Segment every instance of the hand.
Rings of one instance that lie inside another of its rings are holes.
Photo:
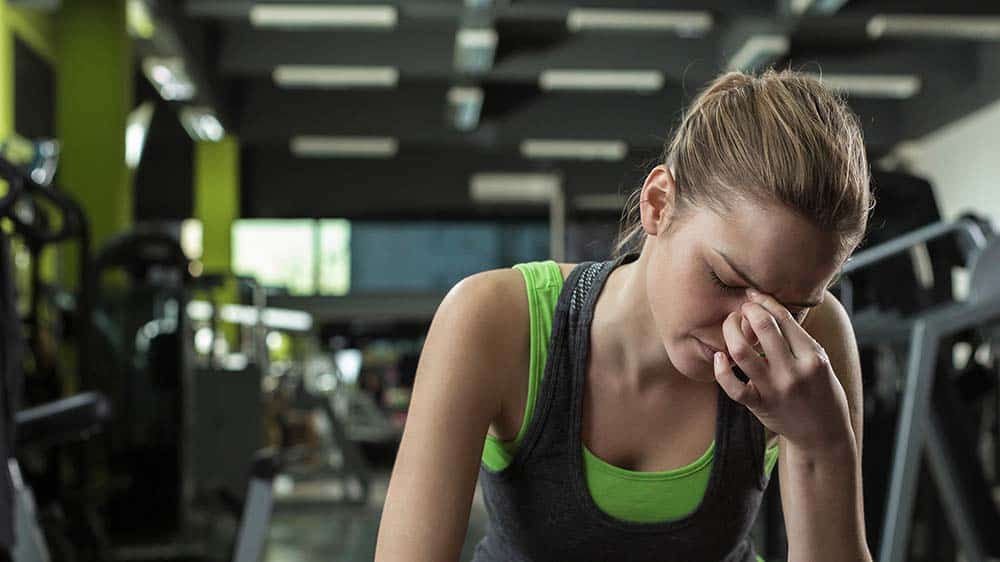
[[[748,294],[751,300],[726,318],[723,325],[723,334],[729,355],[750,379],[743,384],[732,371],[732,362],[722,353],[715,353],[715,378],[730,398],[746,407],[771,431],[780,435],[791,444],[808,449],[823,448],[852,437],[846,393],[833,371],[825,350],[802,327],[785,307],[772,297],[750,290]],[[740,327],[745,317],[757,341],[749,340]],[[759,355],[753,348],[754,343],[758,343],[765,355]]]

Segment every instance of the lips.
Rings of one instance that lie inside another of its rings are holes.
[[[697,338],[694,338],[698,343],[706,361],[713,363],[714,353],[722,351],[709,345]]]
[[[698,341],[700,342],[704,345],[709,348],[714,352],[722,352],[722,350],[714,346],[710,345],[699,339]]]

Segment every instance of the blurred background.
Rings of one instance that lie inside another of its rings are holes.
[[[1000,559],[998,337],[1000,267],[992,228],[1000,203],[1000,3],[975,0],[374,0],[259,2],[249,0],[0,0],[0,294],[3,427],[0,454],[11,460],[0,494],[0,550],[15,561],[76,560],[371,560],[388,478],[404,425],[420,350],[433,313],[448,289],[468,274],[534,260],[607,260],[626,199],[660,158],[664,142],[688,101],[720,71],[789,67],[814,74],[843,95],[862,121],[878,202],[866,243],[835,290],[853,316],[865,372],[865,519],[872,552],[880,562]],[[757,548],[768,560],[784,560],[786,547],[777,482],[772,482],[753,533]],[[463,560],[486,530],[487,512],[476,494]]]

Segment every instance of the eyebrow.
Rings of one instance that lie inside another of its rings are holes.
[[[763,293],[767,293],[763,289],[738,267],[734,263],[726,254],[717,248],[712,248],[728,265],[734,271],[751,287]],[[786,307],[807,308],[812,308],[818,306],[824,301],[822,297],[817,301],[812,301],[801,303],[783,303]]]

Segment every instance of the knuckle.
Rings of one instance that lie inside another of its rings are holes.
[[[730,352],[733,359],[737,361],[745,361],[751,357],[752,349],[743,342],[742,341],[731,347]]]
[[[829,364],[829,360],[825,352],[822,348],[816,348],[803,359],[803,367],[810,373],[818,371],[828,366]]]
[[[759,318],[752,319],[751,324],[756,331],[761,331],[761,332],[775,329],[776,327],[773,321],[770,316]]]

